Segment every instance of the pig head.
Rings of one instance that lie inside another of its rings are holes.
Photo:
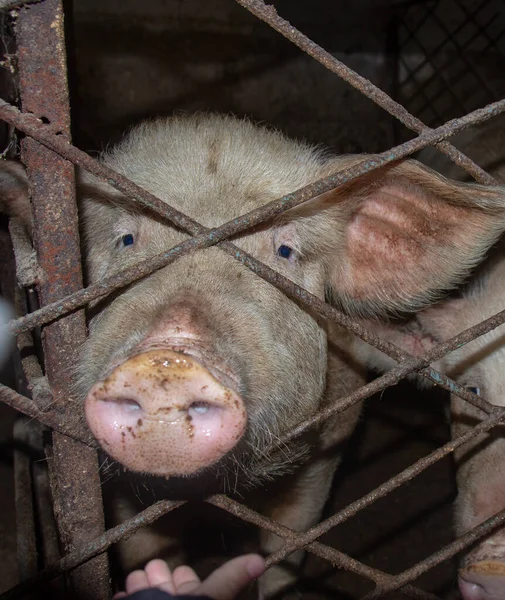
[[[86,413],[91,429],[111,455],[133,470],[164,475],[191,475],[223,458],[232,449],[254,455],[289,428],[318,410],[325,386],[327,355],[324,329],[313,317],[241,265],[215,248],[189,255],[126,290],[90,322],[90,336],[83,352],[79,385],[86,398]],[[316,201],[234,241],[237,245],[321,298],[327,289],[359,310],[374,310],[416,305],[466,272],[501,230],[503,224],[494,218],[494,200],[502,195],[482,188],[455,185],[433,175],[414,163],[403,163],[365,180]],[[318,178],[353,159],[337,161],[319,155],[314,150],[247,123],[217,116],[156,122],[135,130],[104,159],[107,164],[208,227],[216,226]],[[97,281],[132,263],[164,251],[186,237],[173,228],[121,206],[122,199],[87,199],[84,210],[90,280]],[[398,278],[398,266],[404,265],[404,277]],[[482,194],[476,203],[474,193]]]
[[[271,514],[289,527],[302,530],[317,522],[329,489],[335,458],[322,463],[313,458],[314,449],[326,450],[350,434],[358,409],[329,420],[311,440],[298,440],[268,456],[265,450],[287,430],[352,390],[364,380],[356,342],[344,331],[317,318],[216,247],[191,253],[108,299],[90,306],[90,335],[82,350],[75,390],[84,401],[87,422],[104,450],[128,469],[164,478],[189,477],[193,486],[209,471],[220,481],[231,468],[246,486],[265,482],[275,474],[291,470],[303,455],[307,462],[296,485]],[[395,163],[315,199],[232,240],[238,246],[321,299],[328,298],[353,315],[376,315],[420,308],[462,280],[483,257],[505,228],[504,190],[448,180],[413,160]],[[104,163],[207,227],[215,227],[261,205],[361,160],[362,156],[335,157],[243,120],[214,114],[156,120],[133,129],[118,146],[101,156]],[[153,215],[145,214],[115,190],[85,174],[80,174],[79,193],[88,282],[93,283],[165,251],[188,236]],[[4,204],[19,203],[19,169],[8,163],[3,168]],[[270,552],[282,543],[272,535],[264,548]]]

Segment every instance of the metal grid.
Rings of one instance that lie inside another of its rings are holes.
[[[173,262],[190,251],[216,245],[302,305],[335,322],[400,362],[397,367],[288,431],[276,444],[284,444],[303,432],[416,371],[486,412],[487,418],[467,433],[445,444],[371,492],[306,532],[295,532],[268,519],[224,495],[212,495],[206,501],[285,539],[285,544],[266,559],[269,566],[302,547],[336,565],[371,579],[377,586],[366,598],[371,600],[398,588],[411,597],[426,600],[437,597],[410,584],[422,573],[465,548],[505,523],[505,509],[436,553],[396,576],[378,571],[316,540],[324,533],[425,470],[449,452],[505,421],[505,409],[494,406],[428,366],[446,353],[505,322],[505,310],[416,358],[369,332],[354,321],[233,245],[228,238],[310,199],[433,143],[481,183],[496,185],[495,180],[445,140],[471,124],[482,122],[505,111],[505,99],[432,129],[411,115],[406,109],[303,35],[261,0],[235,0],[240,5],[265,22],[420,135],[341,172],[296,191],[210,231],[90,157],[70,144],[61,0],[46,0],[18,13],[18,51],[23,112],[0,100],[0,118],[28,136],[22,153],[34,189],[35,225],[38,263],[34,263],[32,251],[13,226],[11,230],[18,269],[26,285],[37,285],[43,307],[8,324],[11,332],[19,336],[21,344],[28,331],[43,324],[47,380],[48,385],[41,384],[41,368],[35,364],[25,370],[33,394],[31,399],[0,385],[0,400],[53,429],[55,458],[64,454],[72,457],[56,460],[52,481],[60,534],[66,554],[59,561],[6,592],[1,598],[19,598],[44,581],[71,570],[75,587],[83,597],[104,598],[109,596],[107,567],[104,552],[114,543],[184,503],[160,501],[119,526],[104,532],[95,444],[80,418],[79,409],[61,401],[69,397],[68,382],[61,379],[61,365],[71,356],[84,334],[83,307],[91,300],[101,298]],[[141,206],[147,207],[194,237],[137,266],[82,290],[77,240],[75,195],[71,163],[82,167],[106,181]],[[87,518],[74,521],[76,503]],[[70,256],[73,267],[57,262]]]
[[[408,7],[400,10],[397,32],[398,60],[398,98],[407,109],[432,127],[449,119],[465,114],[490,101],[502,98],[505,94],[504,82],[487,69],[482,59],[495,65],[503,64],[505,57],[505,14],[498,3],[491,0],[429,0],[422,2],[408,3]]]

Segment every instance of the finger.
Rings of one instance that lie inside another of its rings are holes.
[[[128,597],[127,596],[126,592],[118,592],[113,596],[112,600],[119,600],[122,598]]]
[[[145,571],[149,587],[154,587],[164,591],[170,594],[175,594],[176,590],[173,581],[172,574],[165,561],[158,559],[151,560],[146,566]]]
[[[232,559],[211,574],[198,589],[198,594],[207,595],[216,600],[234,600],[236,596],[245,586],[264,572],[265,568],[265,561],[260,555],[250,554]]]
[[[125,585],[127,594],[131,594],[137,591],[145,589],[149,587],[146,574],[144,570],[137,570],[132,572],[127,576]]]
[[[173,581],[176,593],[181,594],[190,594],[200,587],[201,583],[200,578],[196,574],[194,570],[189,567],[184,565],[176,568],[173,573]]]

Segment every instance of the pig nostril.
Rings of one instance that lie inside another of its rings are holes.
[[[126,398],[120,397],[121,398],[112,397],[108,397],[103,400],[106,402],[110,402],[119,405],[121,409],[125,410],[129,412],[134,412],[142,409],[140,404],[134,400],[130,398]]]
[[[198,414],[199,415],[203,415],[207,414],[212,407],[212,405],[206,402],[202,401],[198,401],[192,403],[189,408],[189,413],[194,412]]]

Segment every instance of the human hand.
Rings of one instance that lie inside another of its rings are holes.
[[[129,574],[126,580],[126,592],[118,592],[112,600],[118,600],[138,591],[150,588],[157,588],[172,595],[208,596],[215,600],[234,600],[237,595],[245,586],[263,573],[265,569],[264,559],[260,555],[250,554],[232,559],[213,572],[203,583],[189,566],[178,566],[172,573],[165,562],[159,559],[151,560],[143,570],[136,570]]]

